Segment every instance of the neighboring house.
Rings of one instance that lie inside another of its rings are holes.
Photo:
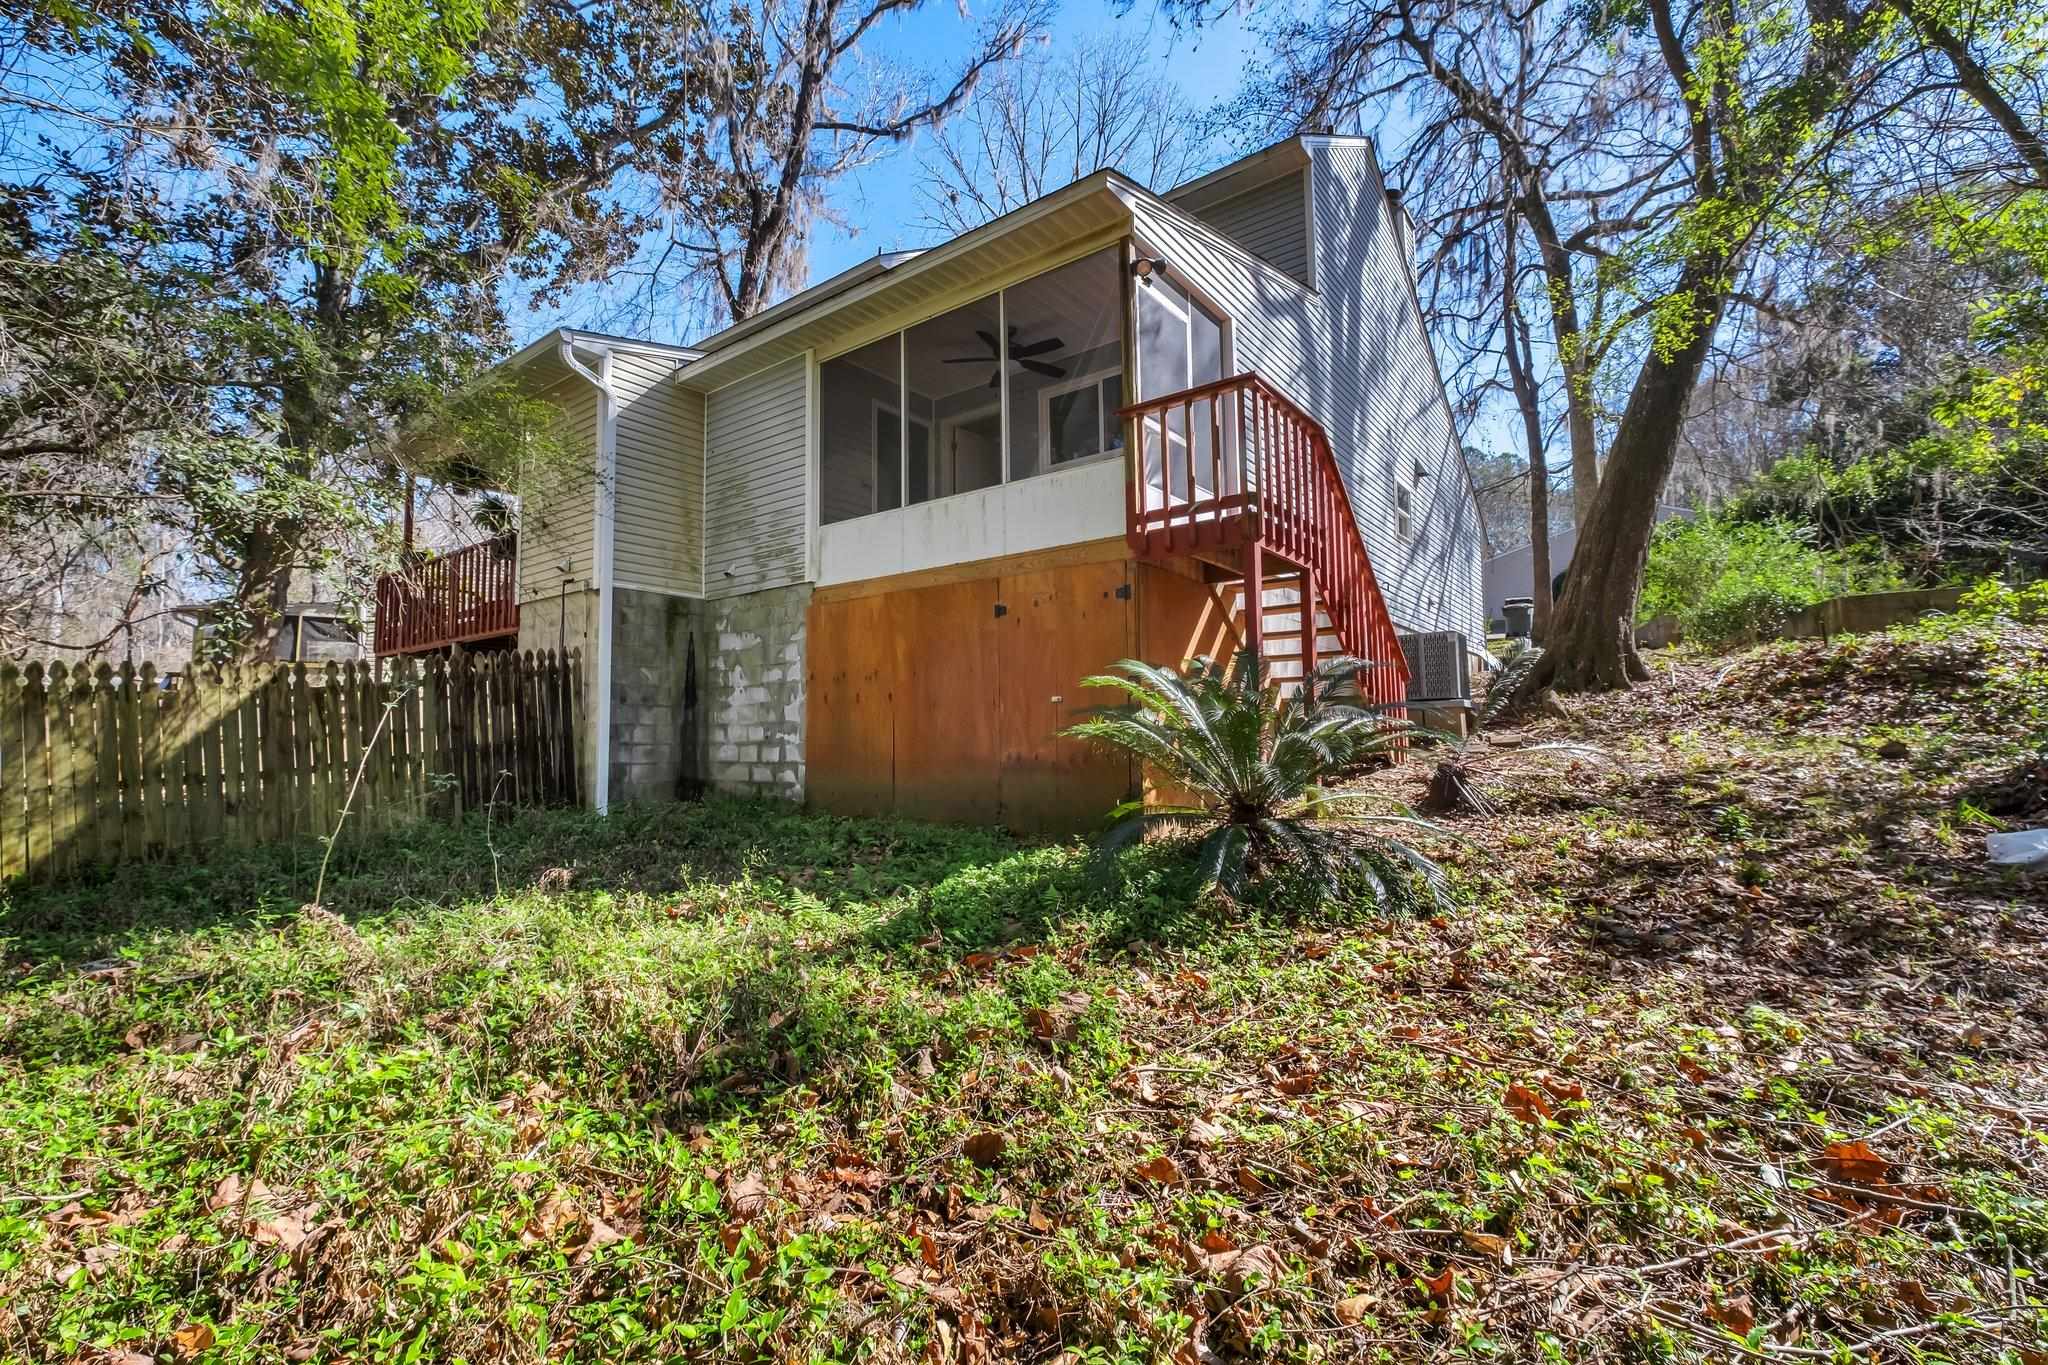
[[[288,601],[280,613],[280,623],[272,644],[272,657],[278,661],[341,662],[368,657],[357,614],[342,603],[331,601]],[[193,623],[191,658],[197,662],[217,632],[217,618],[225,612],[229,604],[216,602],[182,604],[175,612]]]
[[[932,250],[877,256],[688,348],[565,330],[539,340],[506,364],[560,407],[563,435],[588,445],[591,473],[565,474],[523,503],[516,577],[518,643],[584,650],[595,803],[668,795],[696,785],[776,795],[842,811],[884,811],[1050,830],[1090,823],[1142,781],[1129,765],[1057,737],[1096,696],[1078,682],[1125,656],[1171,664],[1257,642],[1276,680],[1301,674],[1303,597],[1312,599],[1315,654],[1347,652],[1385,661],[1365,676],[1374,699],[1398,707],[1407,693],[1396,629],[1484,635],[1479,514],[1414,293],[1412,228],[1362,138],[1306,136],[1278,144],[1161,196],[1106,169]]]
[[[1483,599],[1490,619],[1500,619],[1503,614],[1503,604],[1509,599],[1533,597],[1534,588],[1533,551],[1528,543],[1486,559],[1483,572]],[[1553,532],[1548,541],[1553,582],[1566,571],[1575,552],[1577,529],[1573,526]],[[1657,511],[1657,522],[1692,514],[1683,506],[1660,504]]]

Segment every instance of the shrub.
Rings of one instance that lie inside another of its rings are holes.
[[[1688,638],[1713,647],[1751,642],[1772,634],[1803,606],[1845,593],[1877,591],[1902,585],[1897,568],[1877,552],[1861,547],[1837,551],[1821,547],[1813,530],[1781,521],[1746,521],[1710,514],[1659,525],[1652,541],[1638,619],[1667,615],[1675,617]]]
[[[2015,586],[1996,579],[1985,579],[1972,586],[1958,603],[1958,615],[1975,622],[2011,621],[2029,623],[2048,621],[2048,579],[2022,586]]]
[[[1436,828],[1406,813],[1369,813],[1357,809],[1362,796],[1329,794],[1325,787],[1369,758],[1389,753],[1413,728],[1356,704],[1359,659],[1335,659],[1318,668],[1309,691],[1289,702],[1259,682],[1256,663],[1241,653],[1233,670],[1196,658],[1184,673],[1132,660],[1121,661],[1113,674],[1087,678],[1083,686],[1118,690],[1129,700],[1070,727],[1065,734],[1133,755],[1193,798],[1188,804],[1163,807],[1131,801],[1111,812],[1115,822],[1098,847],[1111,855],[1155,831],[1191,840],[1202,880],[1235,900],[1266,893],[1304,893],[1315,903],[1338,896],[1348,878],[1356,878],[1381,902],[1407,900],[1411,872],[1438,898],[1444,899],[1444,874],[1431,859],[1387,831]]]

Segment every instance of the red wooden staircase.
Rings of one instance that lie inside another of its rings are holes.
[[[1234,584],[1232,600],[1244,644],[1260,656],[1266,679],[1293,691],[1308,661],[1350,655],[1368,661],[1359,681],[1365,700],[1390,716],[1405,717],[1408,669],[1326,434],[1317,421],[1266,380],[1248,373],[1136,404],[1124,410],[1135,435],[1128,485],[1127,538],[1136,556],[1153,560],[1187,558],[1201,562],[1214,581]]]

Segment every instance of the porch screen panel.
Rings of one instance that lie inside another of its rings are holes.
[[[905,375],[909,429],[907,501],[913,503],[994,486],[1003,481],[1000,303],[993,295],[918,325],[904,333]]]
[[[1121,252],[1113,247],[1010,288],[1003,295],[1009,349],[1004,374],[1009,387],[1009,466],[1011,479],[1027,477],[1085,459],[1121,451],[1124,425],[1115,413],[1123,404],[1123,348],[1120,322],[1122,290]]]
[[[819,368],[819,503],[821,524],[829,524],[901,506],[904,468],[902,439],[901,342],[894,334],[851,353],[823,362]]]

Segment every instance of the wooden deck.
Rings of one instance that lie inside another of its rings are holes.
[[[517,556],[516,536],[505,535],[435,556],[419,558],[404,569],[381,576],[377,586],[374,649],[378,657],[436,652],[454,645],[508,644],[517,639],[519,619],[516,572]]]

